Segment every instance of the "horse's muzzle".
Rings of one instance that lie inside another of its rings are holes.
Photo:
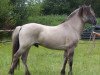
[[[93,25],[96,25],[97,23],[96,19],[95,21],[94,19],[92,22]]]

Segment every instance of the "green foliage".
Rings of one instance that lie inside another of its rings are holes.
[[[16,25],[20,25],[24,23],[27,19],[28,16],[27,16],[26,3],[25,5],[26,0],[11,0],[10,2],[12,5],[13,6],[13,10],[11,11],[14,11],[10,14],[13,15],[13,19],[16,20]]]
[[[7,28],[11,27],[10,26],[15,24],[15,21],[13,20],[12,19],[13,16],[11,16],[12,8],[12,7],[9,3],[11,2],[8,0],[0,0],[0,29],[5,28],[9,27]]]
[[[11,3],[13,7],[13,13],[12,11],[13,19],[16,20],[16,26],[19,25],[21,25],[27,23],[28,21],[27,22],[28,17],[33,16],[40,15],[42,8],[41,7],[41,3],[39,2],[40,3],[36,3],[36,1],[31,0],[27,1],[29,0],[11,0]]]
[[[68,10],[70,6],[69,7],[69,2],[66,1],[68,0],[44,0],[43,5],[43,13],[48,15],[49,14],[64,14],[69,12],[69,10]]]
[[[81,4],[82,4],[83,0],[44,0],[43,5],[43,13],[47,15],[50,14],[61,14],[59,15],[64,14],[68,14],[72,12],[74,10]]]
[[[100,0],[44,0],[43,5],[43,14],[47,15],[50,14],[61,14],[59,15],[63,14],[67,14],[67,15],[71,13],[72,11],[79,7],[79,6],[84,4],[89,5],[91,4],[95,11],[97,16],[100,16],[100,10],[99,12],[100,8],[99,10],[100,6]]]
[[[94,10],[96,14],[97,17],[100,17],[100,0],[92,0],[92,7],[96,10]]]
[[[65,20],[66,17],[67,19],[67,15],[65,18],[65,15],[60,16],[62,15],[48,15],[46,16],[41,16],[29,17],[28,20],[29,24],[31,22],[40,23],[46,25],[51,25],[49,26],[57,25],[61,23]]]
[[[32,17],[43,14],[41,12],[42,8],[41,5],[43,4],[39,3],[33,3],[35,2],[31,3],[33,2],[29,2],[27,6],[28,17]]]
[[[100,26],[100,18],[97,18],[97,24],[99,24]]]
[[[90,0],[92,1],[88,0],[3,0],[3,1],[1,0],[0,3],[0,29],[12,29],[19,25],[23,25],[23,24],[31,22],[35,22],[44,24],[49,25],[56,25],[62,22],[63,21],[57,21],[57,17],[58,19],[63,20],[64,18],[64,16],[63,17],[63,19],[60,19],[59,16],[59,15],[69,15],[72,11],[79,7],[79,5],[85,4],[84,3],[89,5],[90,4],[92,5],[93,9],[94,9],[97,16],[97,17],[100,16],[100,10],[99,12],[100,4],[100,0]],[[43,15],[47,15],[47,16],[43,16]],[[48,16],[49,14],[51,16]],[[54,18],[53,16],[54,14]]]

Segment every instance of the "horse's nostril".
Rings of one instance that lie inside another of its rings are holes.
[[[94,21],[94,25],[96,25],[97,21],[95,19]]]
[[[92,20],[92,24],[95,25],[97,24],[97,21],[96,20]]]

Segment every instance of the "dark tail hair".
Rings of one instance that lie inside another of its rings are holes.
[[[18,51],[19,47],[19,33],[21,29],[21,26],[20,26],[16,27],[16,28],[13,33],[12,38],[12,60],[13,62],[14,54]],[[20,60],[19,57],[17,61],[16,62],[15,67],[16,69],[18,65],[21,65],[19,64]]]

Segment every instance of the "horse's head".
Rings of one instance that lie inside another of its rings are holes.
[[[79,10],[79,14],[83,21],[91,24],[96,25],[96,21],[97,23],[96,19],[95,14],[92,8],[90,7],[92,6],[88,6],[84,5],[80,7]]]

